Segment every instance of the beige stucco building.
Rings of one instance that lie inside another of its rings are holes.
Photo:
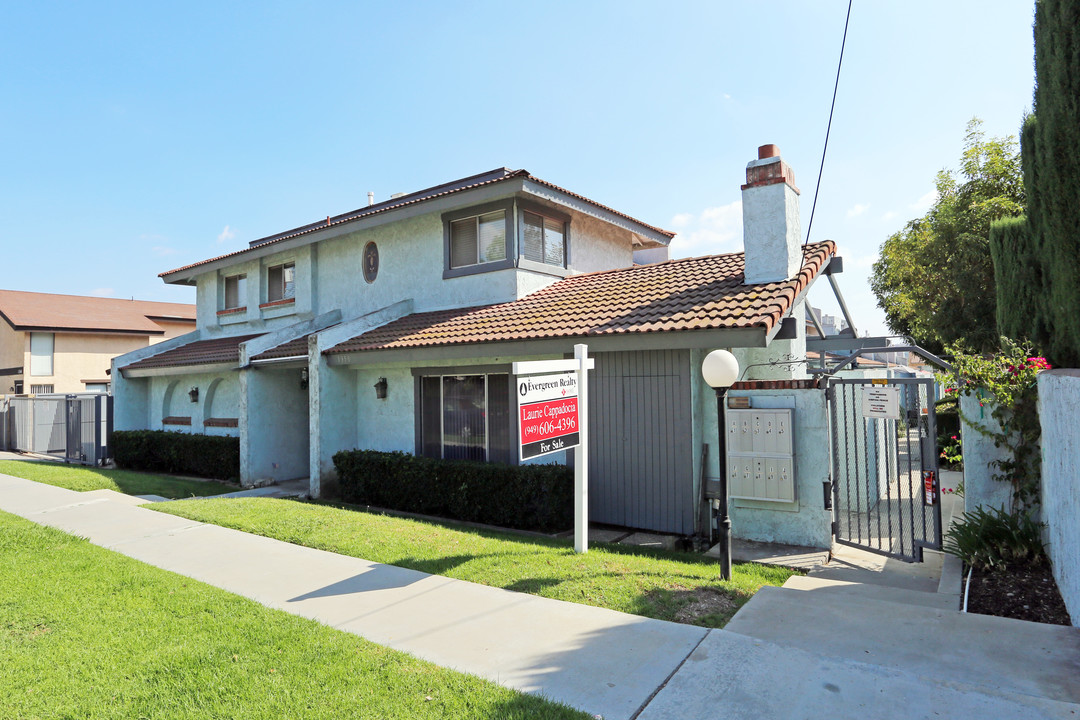
[[[112,358],[191,331],[195,328],[195,305],[0,290],[0,394],[102,392],[108,390],[111,383],[109,371]]]

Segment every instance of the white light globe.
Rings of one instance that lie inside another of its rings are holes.
[[[733,354],[726,350],[714,350],[705,357],[702,366],[702,374],[706,383],[713,388],[729,388],[737,381],[739,374],[739,363]]]

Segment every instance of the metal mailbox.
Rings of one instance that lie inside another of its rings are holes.
[[[726,441],[726,456],[730,493],[731,498],[793,503],[796,499],[794,456],[793,409],[729,409],[726,413],[727,434]]]

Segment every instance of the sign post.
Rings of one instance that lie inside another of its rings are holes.
[[[576,553],[586,553],[588,548],[588,418],[587,371],[594,368],[594,360],[588,357],[587,344],[574,345],[575,358],[571,360],[527,361],[513,363],[512,369],[517,383],[520,458],[523,460],[574,448],[575,484],[575,506],[574,543]]]

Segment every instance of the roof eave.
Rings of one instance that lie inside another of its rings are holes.
[[[229,362],[194,364],[144,368],[135,368],[130,366],[119,368],[123,378],[139,378],[202,373],[215,373],[229,371],[238,369],[238,361],[229,361]]]
[[[592,352],[611,352],[648,349],[698,349],[767,347],[766,329],[760,325],[754,327],[624,333],[594,336],[577,336],[511,341],[463,343],[331,353],[324,353],[330,366],[357,365],[370,365],[386,363],[437,360],[457,360],[496,357],[528,357],[573,352],[575,344],[586,343]]]

